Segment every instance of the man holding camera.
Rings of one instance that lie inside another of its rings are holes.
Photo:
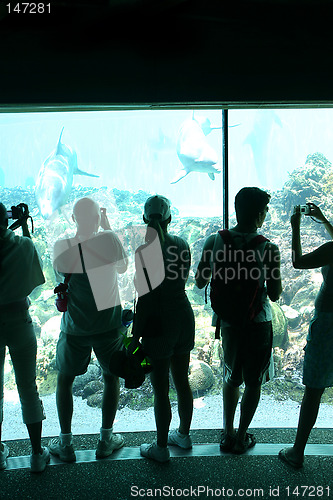
[[[95,353],[103,372],[104,386],[102,405],[102,425],[96,452],[97,459],[106,457],[125,444],[120,434],[113,434],[113,423],[118,406],[119,396],[119,378],[110,373],[109,366],[112,355],[120,349],[122,344],[121,325],[121,309],[117,276],[127,270],[127,258],[121,242],[111,229],[105,211],[91,198],[82,198],[75,203],[72,217],[77,227],[76,237],[57,241],[54,248],[54,270],[67,278],[68,284],[67,310],[63,314],[61,322],[61,330],[57,346],[56,360],[58,372],[56,399],[61,432],[60,437],[49,441],[49,451],[64,461],[70,462],[76,459],[72,441],[71,425],[73,410],[72,385],[75,377],[86,372],[90,361],[92,348]],[[103,228],[104,232],[98,232],[99,226]]]
[[[4,366],[6,349],[7,345],[13,365],[17,387],[21,404],[23,420],[27,427],[33,451],[30,460],[32,472],[42,472],[45,468],[50,459],[49,452],[46,447],[41,447],[42,420],[45,419],[42,403],[39,396],[36,384],[36,367],[37,343],[31,318],[28,311],[30,303],[28,296],[37,287],[45,282],[41,266],[41,262],[30,236],[27,221],[29,214],[27,205],[21,204],[16,207],[12,207],[12,211],[7,211],[4,205],[0,202],[0,444],[0,469],[6,468],[9,451],[8,447],[1,443],[1,429],[3,418],[3,406]],[[15,235],[13,231],[8,228],[8,218],[17,219],[10,227],[15,228],[22,227],[23,237]]]

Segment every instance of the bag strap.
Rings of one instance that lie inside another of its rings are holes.
[[[143,270],[147,283],[149,290],[149,292],[151,292],[153,291],[150,280],[148,274],[145,264],[145,263],[142,256],[141,250],[138,250],[138,254],[140,259]]]
[[[81,243],[78,243],[78,244],[80,255],[83,271],[86,275],[86,269],[84,263],[82,250]]]
[[[69,275],[66,275],[64,282],[64,284],[68,285],[68,283],[70,279],[72,274],[67,274]]]

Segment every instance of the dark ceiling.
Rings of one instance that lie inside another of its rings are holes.
[[[333,102],[332,67],[333,38],[332,33],[333,3],[329,1],[265,0],[267,1],[209,0],[194,1],[178,0],[137,0],[49,1],[51,13],[38,14],[18,13],[12,10],[18,2],[11,2],[12,12],[8,14],[7,0],[0,3],[0,105],[96,104],[137,105],[172,103],[189,104],[203,103],[236,105],[285,102]]]

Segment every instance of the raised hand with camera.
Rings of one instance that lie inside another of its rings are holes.
[[[331,247],[332,243],[325,243],[312,252],[302,255],[302,251],[300,229],[301,218],[302,214],[309,217],[316,222],[324,224],[332,239],[333,237],[333,228],[330,222],[328,221],[319,207],[313,203],[309,202],[305,205],[297,205],[295,206],[290,220],[292,229],[292,258],[293,266],[298,269],[310,269],[330,264],[332,260],[332,249]]]
[[[29,213],[28,205],[24,203],[21,203],[16,206],[12,206],[10,211],[7,211],[7,219],[14,219],[14,221],[8,229],[14,230],[22,226],[22,232],[23,236],[31,238],[31,236],[28,228],[27,221],[30,217],[32,225],[32,233],[33,231],[33,222],[32,218]]]

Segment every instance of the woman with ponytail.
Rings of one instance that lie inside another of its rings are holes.
[[[190,353],[194,346],[195,325],[193,312],[185,291],[185,285],[188,277],[191,261],[189,245],[183,238],[168,234],[168,226],[171,221],[170,201],[162,196],[156,195],[147,199],[144,208],[143,220],[147,224],[146,243],[136,250],[136,286],[139,296],[134,331],[136,342],[141,337],[145,351],[153,366],[153,370],[150,375],[154,393],[154,408],[157,431],[157,442],[150,444],[142,444],[140,450],[142,456],[166,463],[170,457],[168,445],[175,445],[185,449],[193,447],[189,433],[193,410],[193,398],[188,379],[188,372]],[[180,423],[179,429],[168,432],[172,416],[169,395],[169,369],[170,369],[177,394]]]

